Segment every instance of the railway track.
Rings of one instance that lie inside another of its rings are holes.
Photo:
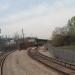
[[[28,55],[34,59],[42,63],[48,67],[52,68],[60,72],[64,75],[75,75],[75,65],[72,65],[61,61],[53,58],[48,57],[38,52],[37,50],[33,49],[29,49],[28,51]],[[70,67],[71,66],[73,67]]]
[[[8,55],[14,52],[15,51],[10,51],[12,52],[8,52],[0,54],[0,68],[1,72],[0,70],[0,75],[3,75],[3,68],[4,62]]]

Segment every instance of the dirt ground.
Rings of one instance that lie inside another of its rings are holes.
[[[40,63],[34,60],[27,55],[27,51],[23,50],[21,51],[17,51],[8,56],[6,60],[5,61],[3,68],[3,75],[63,75],[61,74],[56,71],[52,69],[48,68]]]

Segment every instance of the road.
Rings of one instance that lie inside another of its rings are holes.
[[[38,62],[34,60],[27,55],[27,51],[23,50],[21,51],[17,51],[8,56],[5,61],[3,68],[3,75],[63,75],[54,70],[49,68]]]

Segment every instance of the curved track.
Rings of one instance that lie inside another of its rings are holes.
[[[47,66],[56,70],[64,74],[65,75],[75,75],[75,65],[73,68],[68,66],[71,66],[69,64],[65,64],[65,62],[60,61],[46,56],[40,53],[36,50],[34,49],[35,50],[31,49],[29,50],[28,51],[28,55],[34,59],[42,63]],[[65,67],[65,65],[66,65],[66,66]]]
[[[4,62],[8,55],[14,52],[15,51],[10,51],[12,52],[2,53],[0,57],[1,57],[0,62],[0,68],[1,72],[0,70],[0,75],[3,75],[3,66]]]

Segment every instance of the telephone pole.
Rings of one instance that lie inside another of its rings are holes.
[[[24,41],[24,32],[22,27],[22,31],[23,43]]]
[[[1,27],[0,29],[0,35],[1,33]]]
[[[23,42],[22,48],[24,49],[25,42],[24,39],[24,32],[22,27],[22,44]]]

